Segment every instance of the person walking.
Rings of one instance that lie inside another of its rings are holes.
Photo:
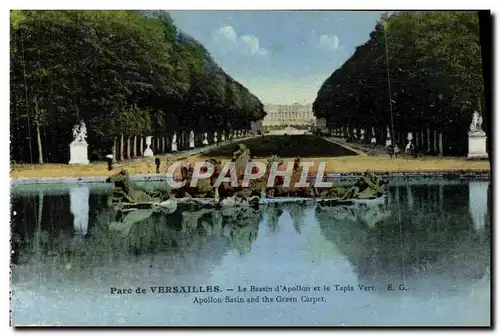
[[[108,154],[107,156],[106,154],[106,159],[108,166],[108,171],[111,171],[113,168],[113,158],[114,158],[113,154]]]
[[[160,166],[161,162],[158,156],[155,158],[156,172],[158,175],[160,172]]]

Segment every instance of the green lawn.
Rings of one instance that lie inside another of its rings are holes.
[[[281,157],[302,157],[300,158],[323,157],[356,156],[357,154],[342,147],[312,135],[265,135],[265,136],[244,141],[242,142],[249,147],[251,154],[257,157],[268,157],[274,155],[278,155]],[[232,157],[233,152],[238,149],[238,144],[234,144],[220,147],[209,152],[204,153],[203,156],[207,157],[222,158],[228,158]]]

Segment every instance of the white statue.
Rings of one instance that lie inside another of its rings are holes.
[[[152,143],[152,136],[146,136],[146,149],[144,151],[143,156],[146,157],[150,157],[155,155],[150,147]]]
[[[89,164],[88,155],[88,145],[85,139],[87,137],[87,133],[85,123],[81,120],[79,125],[75,125],[72,130],[74,139],[70,144],[70,159],[69,164]]]
[[[386,126],[386,142],[385,146],[388,147],[392,145],[392,141],[390,131],[389,126]]]
[[[204,145],[208,145],[208,136],[206,132],[205,132],[203,136],[204,136],[202,143]]]
[[[468,149],[468,154],[467,159],[488,159],[488,154],[486,150],[486,133],[482,129],[482,118],[478,111],[474,111],[472,117],[472,121],[470,125],[470,130],[468,133],[469,138]],[[440,144],[441,147],[441,141]]]
[[[85,139],[87,136],[86,126],[84,122],[82,120],[79,125],[75,125],[72,130],[74,139],[73,142],[74,143],[86,143]]]
[[[216,130],[214,133],[214,143],[217,143],[218,141],[218,135]]]
[[[195,138],[193,130],[190,131],[189,142],[189,147],[192,148],[190,149],[195,148]]]
[[[177,137],[176,132],[174,132],[172,140],[171,149],[172,152],[177,152],[178,148],[177,150]]]
[[[474,111],[472,118],[472,121],[470,125],[470,131],[473,132],[482,132],[482,122],[483,122],[482,118],[479,113],[480,112]]]

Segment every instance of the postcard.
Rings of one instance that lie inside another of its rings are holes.
[[[315,326],[328,327],[491,326],[491,251],[492,191],[491,14],[487,11],[187,11],[167,10],[12,10],[10,14],[10,62],[11,326],[120,326],[201,327]]]

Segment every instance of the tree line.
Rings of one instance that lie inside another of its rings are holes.
[[[432,132],[443,132],[449,140],[447,147],[450,153],[462,154],[467,152],[467,134],[473,111],[480,111],[487,125],[489,114],[483,113],[484,99],[484,87],[478,12],[397,12],[390,15],[383,15],[371,33],[367,42],[357,47],[353,55],[324,82],[313,105],[313,110],[317,118],[326,118],[329,127],[343,127],[372,129],[370,127],[391,128],[394,124],[394,132],[423,132],[428,129]]]
[[[252,121],[263,119],[265,115],[262,102],[246,88],[223,71],[202,45],[190,36],[177,29],[168,13],[163,11],[44,11],[11,11],[10,79],[11,97],[10,101],[11,159],[17,162],[67,162],[69,158],[69,144],[72,140],[72,127],[81,120],[86,123],[91,159],[102,159],[116,144],[116,139],[150,135],[159,137],[184,132],[215,132],[229,134],[236,130],[248,130]]]

